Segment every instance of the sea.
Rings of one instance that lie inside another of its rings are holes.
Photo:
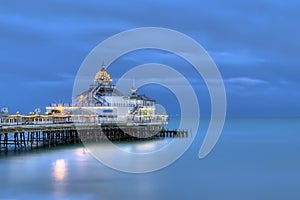
[[[300,118],[293,117],[289,118],[227,118],[222,134],[213,150],[203,159],[199,159],[198,154],[209,123],[208,119],[200,120],[198,132],[192,144],[183,155],[170,165],[157,171],[137,174],[122,172],[106,166],[89,153],[88,149],[83,144],[71,145],[63,145],[49,149],[42,149],[23,152],[12,152],[0,155],[0,199],[96,199],[132,199],[153,199],[157,200],[164,199],[194,199],[199,200],[218,199],[249,199],[253,200],[280,199],[300,199]],[[162,141],[151,140],[138,142],[126,142],[119,144],[123,149],[138,149],[142,147],[161,148]],[[184,140],[183,138],[167,139],[163,144],[168,144],[169,140]]]

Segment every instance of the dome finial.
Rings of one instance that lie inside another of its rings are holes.
[[[131,95],[136,95],[136,90],[135,83],[135,79],[133,79],[132,82]]]
[[[106,67],[104,61],[102,61],[102,69],[105,69]]]

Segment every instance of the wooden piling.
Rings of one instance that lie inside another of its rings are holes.
[[[164,129],[160,126],[129,126],[120,127],[115,124],[111,124],[108,126],[92,125],[81,126],[75,127],[72,123],[67,125],[62,125],[40,126],[32,127],[24,125],[24,126],[11,127],[6,131],[0,130],[0,151],[4,150],[7,152],[11,144],[15,151],[19,150],[23,150],[38,148],[42,146],[50,148],[58,145],[59,144],[74,144],[82,141],[85,142],[91,141],[92,142],[103,142],[108,140],[113,141],[122,141],[145,140],[149,140],[155,138],[164,138],[162,137],[179,138],[188,137],[188,130],[174,130]]]

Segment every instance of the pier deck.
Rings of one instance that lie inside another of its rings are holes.
[[[144,126],[143,124],[117,124],[109,123],[105,124],[85,123],[73,124],[75,123],[68,123],[64,124],[57,124],[15,125],[0,126],[0,154],[2,151],[6,152],[11,149],[17,151],[43,147],[53,147],[60,144],[71,144],[85,142],[116,141],[141,140],[150,139],[161,137],[188,137],[188,131],[182,130],[166,130],[156,124]]]

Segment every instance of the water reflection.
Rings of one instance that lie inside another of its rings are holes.
[[[135,143],[127,143],[117,144],[118,148],[119,148],[124,151],[130,153],[135,153],[139,154],[152,153],[160,150],[168,145],[169,145],[172,140],[170,139],[166,139],[164,140],[160,140],[150,141]]]
[[[86,151],[85,148],[77,148],[75,151],[76,157],[79,158],[85,158]]]
[[[67,168],[67,164],[65,160],[63,159],[58,159],[60,160],[56,160],[53,164],[54,170],[53,174],[56,181],[63,181],[66,175]]]

